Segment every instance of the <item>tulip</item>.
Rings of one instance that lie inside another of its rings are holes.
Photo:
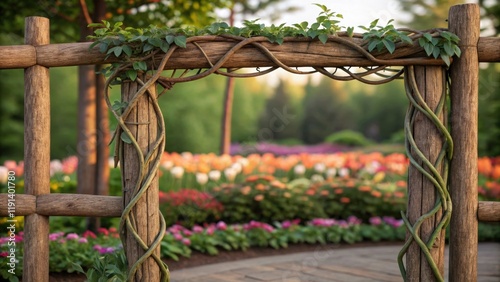
[[[207,174],[205,173],[196,173],[196,179],[197,183],[201,185],[205,185],[208,181],[209,178]]]
[[[305,173],[306,169],[304,165],[299,164],[294,167],[294,174],[299,175],[303,175]]]
[[[213,181],[217,181],[219,180],[221,176],[221,172],[217,170],[213,170],[208,173],[208,175],[209,179]]]
[[[184,173],[184,168],[179,166],[177,166],[173,167],[170,171],[170,172],[174,178],[178,179],[182,178],[182,177]]]
[[[237,173],[238,173],[234,168],[230,167],[224,170],[224,174],[226,178],[227,181],[232,182],[233,182],[236,177]]]
[[[325,171],[326,167],[324,163],[316,163],[314,166],[314,170],[319,173],[323,173]]]

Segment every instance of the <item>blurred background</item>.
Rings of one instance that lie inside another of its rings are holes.
[[[400,146],[404,143],[403,122],[408,102],[401,79],[378,87],[357,82],[341,82],[315,75],[306,76],[294,75],[281,71],[257,78],[238,79],[234,81],[230,137],[231,148],[221,145],[221,131],[228,81],[226,77],[214,75],[194,82],[178,84],[160,99],[166,123],[167,135],[166,152],[216,153],[227,152],[242,154],[262,150],[273,144],[292,146],[331,143],[380,146]],[[321,10],[312,3],[321,3],[343,16],[340,25],[347,27],[367,26],[376,18],[382,26],[391,19],[395,20],[396,27],[409,27],[422,30],[435,27],[446,27],[449,7],[466,1],[405,0],[397,1],[367,0],[331,1],[266,0],[262,1],[227,0],[202,0],[140,1],[128,0],[110,1],[102,0],[72,1],[66,0],[36,1],[3,0],[0,4],[0,45],[14,45],[23,43],[24,17],[36,15],[50,18],[52,43],[84,41],[91,32],[86,26],[88,22],[98,22],[103,19],[113,22],[122,21],[128,26],[140,27],[150,24],[176,26],[192,25],[202,27],[214,21],[224,21],[238,26],[245,20],[259,19],[263,24],[284,23],[290,25],[303,21],[313,22]],[[51,159],[60,159],[84,153],[88,145],[82,146],[82,138],[92,135],[96,144],[108,141],[103,136],[116,127],[115,119],[102,114],[102,109],[78,107],[79,100],[99,104],[100,98],[91,93],[97,79],[85,79],[85,73],[94,73],[94,68],[63,67],[51,69],[51,92],[52,130]],[[8,159],[23,160],[23,70],[0,70],[0,163]],[[479,103],[479,155],[500,156],[500,64],[481,64]],[[498,36],[499,28],[500,5],[496,0],[480,1],[482,17],[483,36]],[[276,118],[283,124],[278,124],[279,130],[266,130]],[[119,98],[119,87],[114,87],[112,94]],[[97,122],[85,120],[85,112],[87,119],[97,117]]]

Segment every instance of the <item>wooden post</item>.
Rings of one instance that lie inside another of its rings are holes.
[[[413,226],[419,217],[428,212],[433,208],[438,197],[436,190],[432,182],[414,167],[410,165],[408,179],[408,206],[407,217]],[[418,148],[430,162],[434,164],[443,145],[443,136],[432,122],[423,114],[419,112],[416,114],[413,126],[413,135]],[[419,91],[427,105],[434,111],[438,105],[445,86],[443,83],[444,71],[443,67],[429,66],[415,66],[415,77]],[[426,259],[423,252],[415,241],[410,246],[406,255],[407,277],[407,281],[436,281],[435,276]],[[434,261],[440,271],[441,275],[444,275],[444,261],[445,233],[443,230],[436,240],[430,251]],[[420,238],[426,243],[430,236],[438,224],[442,215],[442,211],[439,211],[436,215],[424,221],[419,231]],[[443,169],[442,165],[436,168],[441,174]],[[419,161],[419,164],[429,172],[429,169]],[[444,118],[444,112],[438,116],[442,121]],[[414,150],[411,153],[416,160],[418,160]],[[408,80],[407,75],[407,71],[404,78]],[[411,236],[408,232],[407,236]]]
[[[455,144],[454,155],[451,163],[450,184],[451,196],[453,204],[453,212],[450,224],[450,281],[477,281],[477,251],[478,229],[477,211],[478,205],[477,191],[478,179],[477,155],[478,121],[478,74],[479,70],[477,45],[480,32],[480,12],[477,4],[465,4],[451,7],[449,14],[449,30],[457,35],[460,39],[459,46],[462,52],[461,58],[455,58],[450,68],[451,84],[450,92],[452,113],[451,118],[451,133]]]
[[[159,185],[157,174],[146,193],[137,203],[130,213],[134,216],[131,217],[132,223],[140,237],[149,247],[160,231],[159,202]],[[152,148],[153,143],[157,140],[158,128],[158,120],[153,107],[153,103],[147,95],[143,95],[138,101],[135,108],[131,112],[126,120],[127,125],[137,141],[144,155],[146,155]],[[144,176],[140,170],[140,160],[137,152],[133,145],[124,143],[121,166],[123,186],[124,206],[127,206],[134,196],[134,187],[139,178]],[[161,276],[160,269],[153,258],[149,257],[138,270],[134,276],[135,281],[160,281]],[[145,252],[136,241],[131,233],[127,229],[126,236],[126,254],[130,268]],[[132,99],[139,88],[138,82],[124,82],[122,85],[122,101],[128,102]],[[156,90],[154,86],[149,89],[156,97]],[[160,254],[160,248],[154,251],[159,256]]]
[[[24,150],[25,172],[25,194],[35,195],[50,194],[50,84],[49,69],[38,64],[25,69],[25,96],[24,119]],[[36,214],[25,216],[24,231],[24,248],[23,281],[49,281],[49,244],[48,240],[49,230],[49,217]],[[40,17],[27,17],[25,24],[25,44],[36,46],[50,43],[49,19]]]

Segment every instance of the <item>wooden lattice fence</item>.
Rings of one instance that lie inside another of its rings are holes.
[[[412,161],[408,181],[409,197],[407,214],[408,240],[400,255],[406,257],[403,273],[408,281],[431,281],[444,276],[444,233],[439,227],[449,221],[451,225],[450,244],[450,281],[475,281],[477,276],[477,221],[500,221],[500,202],[477,202],[477,126],[478,62],[500,62],[500,38],[479,37],[479,7],[473,3],[451,7],[449,17],[449,30],[459,36],[462,56],[454,59],[448,71],[451,83],[447,83],[448,74],[443,61],[427,57],[421,48],[415,45],[397,48],[394,54],[381,54],[375,57],[359,50],[360,39],[353,38],[347,43],[332,37],[326,44],[302,38],[287,38],[283,45],[270,44],[265,38],[255,38],[244,41],[226,37],[212,36],[193,38],[198,42],[171,51],[168,60],[159,69],[207,69],[210,74],[224,68],[280,67],[296,73],[292,68],[308,66],[334,79],[345,79],[328,72],[326,68],[362,67],[366,70],[364,75],[350,73],[349,79],[365,80],[366,75],[389,66],[403,66],[398,75],[404,74],[410,105],[405,128],[407,134],[409,156]],[[44,18],[32,17],[26,20],[25,46],[0,46],[0,69],[25,68],[25,195],[16,195],[16,216],[25,216],[24,281],[48,281],[49,257],[49,216],[79,216],[122,217],[126,253],[130,266],[137,271],[133,279],[137,281],[158,281],[167,277],[160,271],[162,267],[158,261],[159,249],[154,243],[163,234],[164,224],[158,212],[158,185],[156,177],[158,149],[163,147],[164,137],[161,133],[162,126],[155,103],[155,76],[142,78],[136,82],[125,82],[122,86],[122,101],[138,100],[117,119],[122,119],[122,129],[141,142],[123,146],[122,171],[124,197],[50,193],[50,112],[49,67],[110,63],[96,48],[89,51],[89,43],[49,44],[49,20]],[[0,194],[0,216],[8,216],[7,205],[9,194]],[[449,122],[443,100],[448,91],[452,109]],[[189,81],[169,78],[160,83]],[[138,234],[143,243],[138,242],[133,233]],[[133,266],[141,258],[146,263]],[[133,220],[127,220],[127,214],[133,214]]]

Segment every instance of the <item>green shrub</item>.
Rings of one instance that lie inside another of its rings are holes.
[[[330,143],[342,145],[355,146],[366,146],[372,144],[373,142],[368,139],[358,132],[349,130],[344,130],[337,132],[330,135],[325,138],[325,142]]]
[[[401,130],[392,134],[389,140],[389,143],[394,144],[404,144],[405,142],[405,131],[403,130]]]

